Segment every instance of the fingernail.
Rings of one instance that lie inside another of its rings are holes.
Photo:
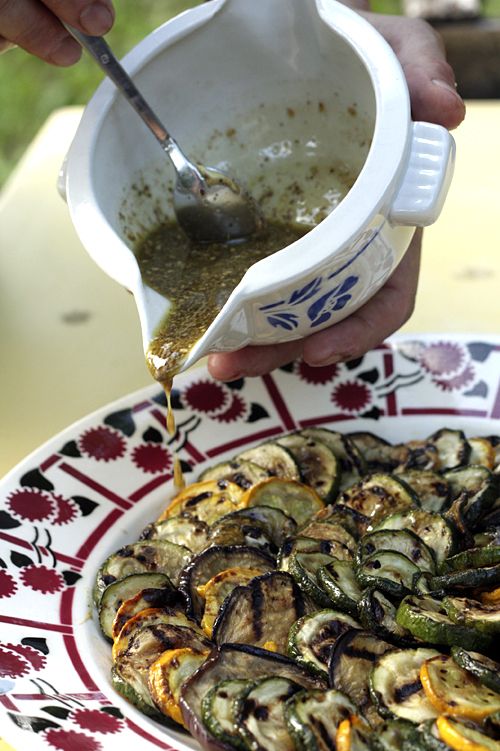
[[[82,54],[82,49],[79,43],[71,37],[66,37],[54,51],[50,54],[50,59],[54,64],[62,66],[68,66],[77,62],[80,58]]]
[[[442,80],[438,79],[433,79],[432,82],[435,85],[453,94],[456,98],[461,99],[460,95],[457,90],[456,86],[453,86],[446,82]]]
[[[79,19],[82,26],[87,33],[91,35],[98,36],[105,34],[110,29],[113,24],[114,18],[113,14],[109,7],[100,2],[95,2],[85,8],[80,15]]]

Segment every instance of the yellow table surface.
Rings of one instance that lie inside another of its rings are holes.
[[[0,436],[0,476],[47,439],[77,419],[119,397],[150,383],[142,354],[139,324],[132,297],[97,268],[87,255],[73,229],[66,205],[56,192],[57,173],[80,118],[80,107],[56,111],[39,133],[0,196],[0,339],[1,343]],[[425,232],[422,271],[416,308],[412,319],[403,327],[402,332],[465,332],[500,333],[500,232],[497,221],[500,213],[500,144],[498,137],[500,102],[469,102],[466,120],[455,133],[457,145],[456,173],[440,220]]]
[[[0,195],[0,318],[1,364],[0,476],[47,439],[77,419],[123,395],[151,383],[143,361],[139,325],[132,297],[104,275],[90,260],[76,236],[65,205],[56,192],[57,173],[82,113],[80,107],[57,111],[44,126]],[[425,232],[423,262],[417,304],[413,317],[402,329],[403,333],[434,332],[500,333],[500,232],[497,221],[500,211],[500,143],[498,137],[500,102],[469,102],[466,122],[456,131],[457,159],[455,176],[444,211],[437,223]],[[0,740],[0,751],[8,751],[8,746]]]

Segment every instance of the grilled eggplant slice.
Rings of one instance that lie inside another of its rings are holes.
[[[295,694],[287,703],[285,711],[287,723],[295,743],[296,751],[327,751],[337,748],[336,742],[337,728],[342,721],[356,714],[357,709],[347,696],[338,690],[332,689],[324,691],[309,691],[303,690]]]
[[[496,692],[500,693],[500,663],[480,653],[472,651],[468,651],[461,647],[453,647],[451,650],[452,657],[459,666],[474,676],[485,686]]]
[[[205,651],[201,652],[190,647],[165,650],[156,661],[149,667],[148,676],[148,686],[153,703],[163,713],[179,724],[184,725],[183,719],[178,700],[182,685],[205,661],[209,652]]]
[[[382,530],[409,530],[415,533],[428,547],[433,553],[438,565],[446,558],[453,554],[455,546],[452,528],[443,516],[416,508],[407,508],[409,509],[388,516],[373,527],[373,531]]]
[[[299,618],[291,627],[288,640],[288,654],[296,660],[298,664],[327,678],[328,667],[333,647],[340,636],[345,632],[354,628],[360,628],[359,623],[350,616],[340,611],[325,609]]]
[[[500,633],[500,610],[497,605],[487,605],[475,600],[463,597],[452,597],[450,596],[443,599],[443,604],[451,620],[455,623],[460,624],[492,637]]]
[[[193,553],[198,552],[208,546],[208,525],[204,522],[189,516],[176,516],[160,522],[155,522],[147,526],[143,531],[141,535],[141,540],[149,540],[164,539],[176,544],[183,546]]]
[[[331,656],[329,666],[329,681],[331,686],[346,694],[354,703],[372,725],[380,724],[381,720],[373,705],[369,690],[369,677],[372,666],[381,655],[394,647],[367,631],[350,629],[340,636],[335,643]]]
[[[305,524],[318,510],[323,509],[323,502],[315,490],[300,482],[279,478],[270,478],[250,488],[245,494],[243,504],[250,507],[263,505],[278,508],[292,518],[299,525]]]
[[[451,493],[450,486],[446,479],[439,473],[431,470],[423,470],[412,469],[399,472],[395,476],[409,486],[416,495],[421,508],[430,512],[439,513],[445,510],[449,504]]]
[[[235,461],[251,461],[267,471],[270,476],[291,480],[300,481],[301,477],[300,471],[297,463],[291,453],[285,448],[274,441],[269,441],[252,448],[246,450],[235,457]]]
[[[431,659],[426,660],[422,665],[420,671],[420,679],[427,698],[439,714],[481,721],[491,714],[500,711],[500,694],[484,686],[472,675],[458,665],[452,657],[445,655],[439,655]]]
[[[343,492],[338,499],[338,504],[347,506],[367,519],[372,526],[389,514],[416,506],[417,501],[416,497],[408,487],[391,475],[379,473],[371,476]]]
[[[104,590],[99,609],[99,622],[102,632],[109,640],[113,640],[113,624],[117,613],[120,607],[124,602],[141,593],[143,605],[141,609],[148,607],[159,607],[172,604],[172,598],[177,598],[177,593],[166,574],[145,573],[147,574],[134,574],[119,580],[110,585]]]
[[[220,572],[231,568],[238,567],[257,569],[263,573],[276,567],[273,557],[263,551],[251,547],[234,545],[236,546],[216,546],[209,548],[192,558],[181,574],[179,586],[186,598],[188,615],[199,622],[203,616],[204,602],[198,591],[198,587],[204,585],[214,576]]]
[[[391,550],[402,554],[416,565],[422,571],[426,571],[434,575],[436,568],[434,555],[423,541],[413,532],[406,530],[380,530],[363,535],[358,545],[356,557],[357,562],[360,563],[375,552],[382,550]]]
[[[237,485],[246,490],[255,484],[269,477],[269,471],[250,461],[232,459],[232,461],[220,463],[205,470],[198,478],[198,482],[213,480],[217,481],[222,479],[227,480]]]
[[[322,588],[330,601],[330,605],[356,618],[358,614],[358,603],[361,598],[362,592],[355,575],[354,562],[335,559],[328,564],[320,568],[317,572],[318,585]]]
[[[411,721],[417,724],[437,717],[438,713],[429,701],[423,689],[420,679],[420,669],[424,661],[439,655],[436,650],[425,648],[415,649],[395,649],[387,652],[378,658],[370,674],[370,694],[381,715],[388,717],[395,717]]]
[[[167,540],[146,540],[133,543],[126,546],[109,556],[99,570],[97,575],[93,594],[94,602],[98,608],[106,586],[133,574],[145,573],[149,572],[166,574],[173,584],[177,586],[179,579],[179,573],[189,560],[192,554],[188,549]]]
[[[238,699],[251,690],[255,686],[255,682],[248,679],[228,679],[217,684],[203,697],[201,708],[203,722],[206,728],[217,740],[228,746],[245,751],[247,746],[237,729],[235,711]]]
[[[262,647],[271,641],[274,646],[274,650],[283,654],[287,653],[288,634],[293,623],[307,611],[301,591],[291,576],[283,571],[272,571],[251,580],[247,585],[235,588],[225,601],[214,624],[213,639],[217,644],[230,643],[251,644]]]
[[[268,677],[259,680],[247,693],[236,700],[235,716],[237,729],[250,751],[273,751],[277,748],[284,751],[295,751],[295,745],[287,724],[284,711],[287,701],[302,688],[296,683],[287,678],[281,677]]]
[[[424,642],[452,646],[462,646],[467,649],[481,649],[489,647],[490,638],[473,629],[453,622],[450,618],[443,602],[428,595],[421,596],[409,596],[403,599],[399,605],[396,615],[397,623],[408,630],[416,637]]]
[[[235,567],[218,573],[204,585],[198,587],[198,593],[205,601],[203,617],[201,623],[202,628],[209,638],[212,638],[214,624],[219,614],[220,609],[224,601],[236,587],[247,585],[252,579],[260,575],[262,572],[256,569],[251,569],[239,567]]]
[[[180,701],[184,720],[191,734],[203,744],[209,742],[212,748],[225,748],[212,736],[208,736],[207,731],[202,719],[202,701],[210,689],[224,680],[250,677],[253,681],[263,677],[278,676],[287,678],[305,688],[325,688],[324,682],[301,669],[293,660],[260,648],[234,644],[223,644],[182,687]]]
[[[421,573],[419,568],[403,554],[389,550],[379,550],[363,560],[356,569],[356,574],[359,584],[363,587],[369,587],[378,589],[387,596],[402,597],[411,592],[414,578]]]
[[[210,525],[226,514],[236,510],[244,505],[242,501],[245,492],[240,486],[224,479],[196,483],[189,485],[178,493],[158,519],[159,522],[176,516],[187,516]]]
[[[367,589],[359,600],[358,608],[359,614],[359,619],[364,628],[371,631],[380,638],[393,643],[399,646],[416,646],[417,639],[406,629],[396,622],[396,606],[381,593],[375,589]]]
[[[340,465],[333,451],[323,442],[304,435],[300,433],[291,433],[280,438],[276,441],[291,452],[298,465],[303,482],[315,490],[321,499],[326,503],[332,503],[337,494],[341,472]]]

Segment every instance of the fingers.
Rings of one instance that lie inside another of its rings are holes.
[[[209,357],[208,368],[214,378],[225,381],[235,380],[240,377],[262,375],[301,356],[310,366],[318,366],[355,359],[377,345],[401,326],[410,316],[413,310],[417,286],[420,260],[421,230],[415,235],[405,256],[385,286],[359,310],[344,320],[305,339],[274,346],[247,347],[235,352],[214,354]]]
[[[439,124],[449,129],[457,127],[465,117],[465,104],[456,90],[453,70],[446,60],[444,45],[440,36],[429,24],[422,20],[374,14],[365,14],[367,18],[386,39],[393,48],[404,70],[410,94],[413,118]]]
[[[0,50],[9,45],[16,45],[50,63],[63,66],[71,65],[79,59],[82,53],[81,47],[69,34],[59,19],[76,26],[81,30],[96,35],[104,34],[113,24],[113,10],[109,0],[102,0],[98,3],[93,3],[89,0],[47,0],[44,4],[38,0],[0,0]]]

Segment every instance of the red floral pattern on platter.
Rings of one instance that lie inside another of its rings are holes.
[[[59,728],[51,728],[44,733],[46,739],[50,746],[58,751],[102,751],[102,745],[99,741],[88,735],[72,730],[66,730]]]
[[[229,400],[229,396],[228,389],[222,384],[205,380],[200,380],[193,383],[182,392],[183,400],[187,407],[195,411],[211,415],[217,414],[227,408]]]
[[[116,460],[124,456],[126,448],[125,442],[122,436],[116,431],[104,426],[99,426],[86,431],[80,436],[79,441],[80,450],[91,458],[97,461],[102,461],[107,462]]]
[[[106,734],[119,732],[124,728],[124,723],[122,719],[106,712],[101,709],[87,709],[83,708],[72,711],[70,715],[71,721],[75,723],[83,730]]]
[[[30,565],[23,568],[20,575],[24,584],[34,590],[46,594],[53,594],[63,589],[65,585],[64,578],[59,572],[54,569],[50,569],[43,565]]]
[[[74,501],[62,497],[58,495],[53,495],[52,498],[55,504],[55,515],[51,522],[56,525],[64,525],[73,521],[78,516],[79,512],[78,508]]]
[[[371,391],[365,384],[360,381],[353,380],[340,383],[334,388],[331,397],[332,401],[339,409],[347,412],[358,413],[368,407],[371,402]]]
[[[162,472],[166,472],[172,469],[173,463],[172,454],[161,445],[148,443],[139,445],[134,448],[131,455],[133,463],[144,472],[152,474]]]
[[[444,391],[448,391],[459,390],[468,386],[472,383],[475,377],[475,371],[469,363],[462,371],[453,377],[448,379],[433,378],[434,383]]]
[[[241,398],[239,394],[234,394],[231,404],[227,410],[215,416],[215,419],[219,422],[224,423],[228,423],[243,419],[248,413],[248,406],[245,401]]]
[[[0,678],[18,678],[28,673],[30,668],[29,662],[25,658],[11,650],[11,645],[8,644],[4,645],[0,645]]]
[[[35,488],[19,488],[11,493],[7,498],[6,505],[9,511],[15,516],[20,519],[32,522],[36,522],[50,519],[56,508],[54,500],[47,494]]]
[[[32,669],[37,671],[45,667],[46,663],[46,657],[39,651],[27,645],[21,644],[14,645],[10,644],[6,645],[10,650],[20,655],[30,663]]]
[[[0,598],[6,598],[10,597],[15,594],[18,589],[17,584],[12,576],[4,569],[0,569]]]
[[[465,354],[462,347],[456,343],[448,342],[438,342],[421,348],[420,354],[418,359],[423,368],[432,375],[438,376],[453,373],[463,366],[465,358]]]
[[[331,382],[338,375],[339,369],[337,364],[333,364],[324,366],[312,367],[302,361],[297,362],[297,372],[300,378],[307,383],[322,385]]]

